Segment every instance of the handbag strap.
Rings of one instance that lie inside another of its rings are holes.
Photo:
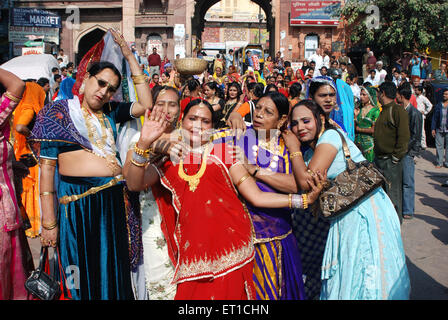
[[[352,158],[351,160],[351,155],[345,138],[343,134],[336,129],[336,131],[339,135],[341,137],[342,143],[343,152],[345,157],[346,162],[349,170],[353,170],[355,167],[355,163],[354,165]]]
[[[44,269],[47,258],[48,252],[48,247],[44,246],[42,246],[41,249],[39,265],[39,268],[42,272]]]

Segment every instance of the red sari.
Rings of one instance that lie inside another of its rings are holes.
[[[208,157],[206,169],[195,191],[191,191],[188,183],[178,176],[179,164],[174,165],[171,161],[167,161],[159,170],[162,185],[172,193],[172,203],[177,215],[173,237],[176,245],[177,260],[175,266],[175,273],[173,282],[177,284],[177,291],[175,299],[192,299],[196,300],[215,299],[219,300],[228,299],[250,299],[254,298],[253,271],[254,245],[253,241],[252,224],[248,213],[239,199],[229,174],[229,169],[235,162],[230,149],[226,144],[216,144]],[[201,154],[192,154],[185,161],[184,168],[189,176],[196,173],[201,165]],[[195,157],[195,161],[190,161]]]

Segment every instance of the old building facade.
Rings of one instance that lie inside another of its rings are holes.
[[[37,8],[57,13],[61,18],[62,24],[59,34],[59,47],[63,48],[71,61],[78,62],[87,50],[104,35],[108,28],[114,28],[121,31],[130,43],[134,43],[141,56],[144,57],[152,51],[152,47],[157,47],[160,54],[171,60],[178,54],[189,57],[205,31],[207,13],[211,7],[217,4],[221,0],[121,0],[99,1],[82,0],[66,1],[42,0],[22,0],[14,2],[14,7],[29,8]],[[343,6],[343,1],[278,0],[251,0],[259,7],[263,17],[262,26],[264,30],[261,37],[269,46],[270,55],[280,50],[286,59],[293,61],[301,61],[318,46],[338,53],[345,45],[345,35],[343,23],[336,18],[329,18],[328,14],[321,15],[338,4]],[[209,39],[211,34],[206,35]]]

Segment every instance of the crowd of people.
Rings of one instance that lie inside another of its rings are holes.
[[[262,300],[349,299],[409,299],[410,283],[401,235],[401,221],[413,218],[415,189],[414,174],[415,158],[426,145],[424,120],[434,106],[427,97],[427,79],[446,79],[446,64],[434,71],[428,67],[429,59],[414,52],[409,62],[397,61],[394,66],[377,59],[369,48],[366,54],[361,77],[345,52],[337,59],[320,49],[296,70],[277,53],[262,64],[248,52],[244,72],[226,55],[202,74],[184,81],[173,63],[161,60],[155,47],[146,65],[118,32],[110,30],[114,43],[119,48],[117,61],[126,60],[137,100],[126,99],[123,70],[112,62],[95,60],[87,54],[75,70],[61,50],[59,60],[62,67],[53,69],[53,79],[22,80],[0,68],[0,83],[4,86],[0,109],[0,188],[0,242],[0,299],[30,299],[23,284],[33,268],[26,237],[40,237],[41,246],[58,247],[63,272],[76,265],[77,285],[67,286],[72,299],[253,299]],[[373,162],[389,181],[336,219],[324,219],[319,213],[319,195],[327,181],[345,171],[344,138],[353,160]],[[448,165],[448,89],[443,92],[443,101],[435,106],[431,127],[437,148],[437,168]],[[122,127],[135,122],[136,128],[124,141]]]

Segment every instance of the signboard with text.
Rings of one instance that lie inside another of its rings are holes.
[[[291,0],[290,25],[295,26],[338,26],[339,22],[339,17],[335,16],[335,13],[340,9],[341,5],[341,1],[323,1],[301,0]]]
[[[43,27],[50,28],[62,28],[61,17],[55,13],[43,10],[36,9],[22,8],[12,8],[11,13],[10,25],[13,26]]]

